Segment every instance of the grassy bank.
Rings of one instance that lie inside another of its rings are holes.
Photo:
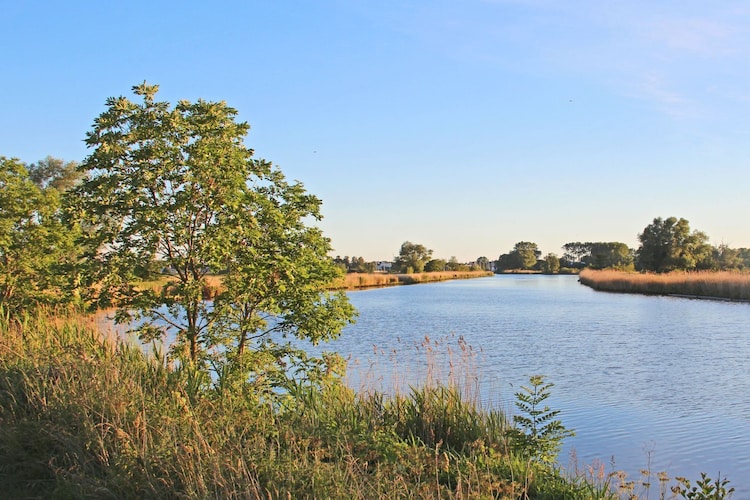
[[[677,272],[666,274],[640,273],[632,273],[609,270],[602,270],[598,271],[586,269],[580,273],[579,278],[581,283],[596,290],[613,292],[687,296],[691,297],[736,300],[750,300],[750,274],[746,273],[726,272]]]
[[[335,284],[333,288],[350,290],[357,289],[383,287],[414,284],[445,281],[459,279],[468,279],[491,276],[494,274],[490,271],[445,271],[439,272],[404,274],[366,273],[350,273],[345,276],[342,281]]]
[[[31,315],[20,319],[0,318],[0,483],[7,498],[546,498],[609,498],[604,488],[581,478],[568,480],[554,467],[529,459],[510,432],[510,425],[502,413],[481,408],[452,386],[424,386],[405,395],[387,396],[377,392],[357,394],[334,380],[322,387],[290,386],[286,395],[268,399],[246,391],[225,392],[191,386],[190,374],[143,355],[139,348],[103,338],[82,319],[57,320]]]

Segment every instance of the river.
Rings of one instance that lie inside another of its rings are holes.
[[[360,313],[357,323],[346,328],[339,339],[325,347],[349,358],[349,383],[356,388],[402,388],[426,378],[452,379],[473,390],[482,404],[512,411],[515,392],[534,374],[544,374],[554,385],[549,405],[561,411],[558,418],[577,435],[568,439],[560,456],[560,465],[569,468],[573,457],[581,467],[599,461],[609,470],[626,470],[630,479],[639,479],[642,468],[697,480],[702,470],[714,479],[720,472],[736,489],[735,498],[750,498],[750,304],[596,292],[579,284],[575,276],[501,275],[495,277],[353,292],[348,295]]]

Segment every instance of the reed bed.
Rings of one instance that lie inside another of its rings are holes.
[[[740,301],[750,301],[750,273],[731,272],[727,271],[717,272],[704,271],[690,272],[674,272],[666,274],[642,273],[634,273],[610,270],[593,270],[585,269],[578,275],[581,283],[596,290],[612,292],[686,296],[686,297],[720,299]]]
[[[346,289],[350,290],[414,284],[436,282],[459,279],[470,279],[491,276],[494,274],[489,271],[445,271],[441,272],[430,272],[407,274],[363,273],[348,273],[342,280],[335,283],[333,288],[338,289]]]

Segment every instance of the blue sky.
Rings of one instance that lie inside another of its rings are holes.
[[[493,259],[521,240],[536,242],[546,255],[570,241],[621,241],[637,247],[637,234],[655,217],[682,216],[714,242],[750,248],[750,34],[750,5],[745,1],[633,1],[625,2],[529,0],[376,1],[342,0],[176,2],[0,1],[3,14],[0,40],[3,75],[0,96],[0,154],[30,163],[49,155],[78,162],[88,155],[83,139],[109,96],[131,95],[131,87],[145,80],[160,85],[160,99],[225,100],[253,127],[245,143],[323,200],[323,230],[332,240],[335,255],[363,256],[368,260],[391,259],[405,240],[425,244],[438,257],[467,261],[483,255]]]

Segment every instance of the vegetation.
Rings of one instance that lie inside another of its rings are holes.
[[[686,219],[670,217],[666,219],[656,218],[638,236],[641,245],[636,254],[636,268],[641,271],[651,271],[659,273],[681,270],[706,269],[712,253],[712,247],[707,243],[708,239],[704,232],[690,230],[689,223]]]
[[[535,243],[522,241],[515,244],[513,250],[506,254],[500,255],[497,262],[496,268],[497,272],[511,270],[527,270],[536,269],[538,260],[542,254]]]
[[[469,279],[490,276],[493,274],[488,271],[443,271],[441,272],[430,272],[407,274],[396,274],[374,273],[368,274],[352,273],[348,274],[333,285],[337,288],[353,290],[352,289],[372,288],[423,283],[436,282],[457,279]]]
[[[64,225],[59,208],[61,192],[51,186],[56,180],[47,174],[42,178],[38,174],[35,182],[24,164],[17,160],[0,157],[0,305],[11,311],[18,311],[33,304],[57,305],[72,298],[71,291],[73,284],[67,278],[73,274],[67,272],[76,259],[73,241],[74,229]]]
[[[571,267],[588,267],[592,269],[605,269],[610,268],[624,270],[632,270],[634,261],[634,251],[629,248],[625,243],[617,242],[570,242],[562,246],[564,251],[563,258],[565,264]]]
[[[197,383],[235,384],[249,382],[270,391],[287,375],[287,363],[307,362],[305,354],[283,339],[288,335],[317,342],[334,338],[355,314],[345,295],[325,291],[341,272],[327,256],[331,245],[318,229],[305,223],[321,219],[319,199],[305,192],[300,183],[288,183],[281,172],[266,161],[253,159],[253,151],[242,144],[250,126],[235,121],[237,112],[222,102],[181,101],[175,106],[154,100],[159,87],[144,83],[132,89],[143,101],[137,104],[124,97],[108,99],[106,111],[97,118],[85,141],[93,151],[80,167],[88,174],[68,197],[69,211],[83,230],[79,242],[89,257],[82,261],[88,299],[99,305],[118,306],[117,322],[141,321],[136,329],[144,342],[156,339],[171,329],[178,339],[170,348],[169,358],[194,371]],[[134,286],[135,270],[146,266],[158,257],[172,273],[173,280],[161,290]],[[208,275],[222,272],[222,286],[210,304],[203,299]]]
[[[427,263],[431,260],[432,250],[427,249],[424,245],[414,243],[407,241],[402,244],[399,254],[395,259],[394,266],[394,271],[406,274],[417,273],[423,272]]]
[[[520,415],[514,415],[513,420],[518,425],[515,431],[516,443],[521,453],[536,461],[549,463],[555,461],[562,445],[564,438],[573,436],[574,432],[565,428],[561,421],[553,419],[559,414],[559,410],[553,410],[548,406],[543,404],[551,395],[550,390],[555,384],[545,382],[545,377],[540,375],[530,376],[530,386],[521,386],[522,390],[515,393],[516,399],[515,404],[520,411]]]
[[[721,298],[735,300],[750,300],[750,274],[724,271],[720,272],[699,271],[689,272],[675,272],[667,274],[647,273],[629,273],[612,270],[583,270],[579,275],[580,283],[600,291],[670,295],[678,295],[696,297]]]

